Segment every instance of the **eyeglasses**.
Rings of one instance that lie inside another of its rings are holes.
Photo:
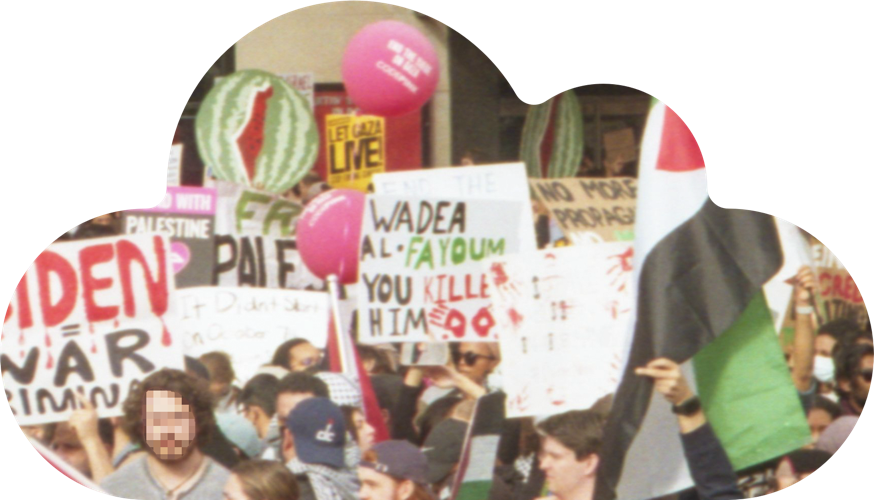
[[[866,369],[868,370],[860,370],[859,374],[865,381],[870,383],[872,380],[872,373],[874,373],[874,370],[870,369]]]
[[[462,360],[466,366],[472,366],[476,363],[479,358],[483,358],[491,360],[498,359],[494,356],[490,355],[484,355],[478,354],[472,351],[468,351],[463,353],[457,351],[453,351],[452,356],[454,364],[458,365]]]

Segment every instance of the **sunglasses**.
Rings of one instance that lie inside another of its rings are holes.
[[[490,360],[495,360],[496,358],[491,355],[484,355],[478,354],[472,351],[468,351],[463,353],[455,351],[452,354],[453,361],[457,365],[463,361],[465,365],[472,366],[476,363],[479,358],[484,358]]]
[[[859,374],[865,381],[870,383],[872,380],[872,369],[868,369],[866,370],[860,370]]]

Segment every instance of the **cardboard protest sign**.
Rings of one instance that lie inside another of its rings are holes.
[[[226,181],[216,181],[217,197],[215,252],[212,283],[218,286],[296,289],[323,289],[323,282],[309,272],[300,257],[295,241],[296,221],[303,209],[300,204],[271,194]]]
[[[532,193],[535,199],[543,203],[568,238],[573,242],[588,241],[633,241],[637,192],[637,181],[633,178],[617,178],[574,178],[552,179],[529,179]]]
[[[377,174],[373,176],[374,192],[380,195],[428,198],[468,199],[516,201],[524,204],[523,213],[525,214],[518,222],[518,231],[516,237],[519,242],[520,251],[533,251],[537,248],[533,225],[533,215],[530,208],[530,190],[524,163],[510,163],[506,164],[482,165],[467,167],[456,167]]]
[[[385,118],[374,116],[339,115],[328,115],[325,121],[327,173],[327,183],[333,187],[355,189],[366,193],[372,174],[385,172],[386,166],[385,137]]]
[[[168,187],[181,186],[183,148],[185,144],[179,143],[171,146],[170,155],[168,163],[167,184]]]
[[[600,398],[615,391],[620,379],[621,354],[629,328],[632,305],[631,288],[633,248],[631,242],[613,242],[596,245],[580,245],[496,258],[487,262],[489,284],[492,295],[503,364],[513,369],[503,371],[502,378],[507,396],[507,418],[550,415],[570,410],[588,408]],[[571,384],[572,380],[585,380],[586,384]]]
[[[520,243],[516,236],[524,206],[519,203],[481,200],[453,201],[437,198],[403,198],[384,196],[369,196],[366,205],[362,234],[361,255],[357,288],[359,341],[367,343],[449,341],[494,341],[496,336],[492,329],[494,322],[490,310],[491,302],[481,263],[484,259],[518,252]]]
[[[118,416],[131,383],[162,367],[183,368],[182,345],[166,326],[166,320],[174,314],[173,283],[170,271],[169,242],[165,235],[143,234],[53,244],[40,255],[21,279],[5,316],[0,364],[7,398],[20,425],[33,425],[66,420],[79,405],[75,393],[81,394],[93,404],[101,417]]]
[[[149,209],[124,211],[122,217],[122,225],[125,234],[135,234],[161,232],[166,233],[170,239],[170,255],[172,268],[177,288],[208,285],[212,284],[212,271],[214,256],[214,219],[216,207],[216,194],[214,189],[191,187],[168,187],[164,200],[157,206]]]
[[[259,367],[270,361],[275,348],[285,341],[297,338],[306,339],[319,348],[326,345],[329,312],[326,292],[245,288],[197,287],[177,291],[177,314],[172,323],[172,329],[183,341],[185,354],[196,357],[214,351],[221,351],[230,355],[238,380],[243,383],[253,376]]]
[[[811,248],[823,306],[827,321],[843,318],[853,320],[863,329],[868,322],[869,317],[861,294],[853,278],[837,257],[823,244],[811,236]]]

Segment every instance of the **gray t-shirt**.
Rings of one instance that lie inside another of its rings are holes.
[[[143,456],[121,468],[105,478],[100,486],[108,493],[114,496],[130,499],[141,500],[169,500],[170,498],[163,487],[152,477],[147,465],[147,457]],[[195,483],[184,491],[172,497],[176,500],[214,500],[222,498],[223,489],[230,475],[229,471],[208,457],[203,457],[206,461],[206,469]]]

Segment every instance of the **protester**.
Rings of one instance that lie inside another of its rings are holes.
[[[427,467],[426,459],[420,450],[406,441],[394,440],[379,443],[365,452],[358,468],[358,476],[361,486],[359,492],[359,500],[433,500],[426,481]]]
[[[374,445],[375,435],[375,430],[367,421],[361,409],[353,406],[339,406],[344,416],[344,422],[351,436],[357,444],[362,454]]]
[[[344,454],[347,434],[340,409],[328,399],[323,397],[313,397],[304,400],[297,404],[284,421],[282,448],[282,456],[288,467],[295,475],[301,488],[301,498],[305,500],[357,500],[358,483],[356,478],[347,467]]]
[[[807,414],[807,418],[811,433],[812,443],[816,443],[823,431],[841,416],[842,411],[840,406],[836,403],[822,396],[816,396],[810,409]]]
[[[216,427],[213,431],[211,438],[203,446],[201,451],[206,455],[212,458],[222,465],[226,468],[232,468],[238,463],[240,459],[233,446],[221,430]],[[209,389],[211,383],[209,370],[199,359],[189,356],[185,356],[184,359],[186,373],[204,384]],[[215,401],[210,391],[209,396],[215,406]]]
[[[95,409],[88,400],[76,393],[81,407],[73,412],[68,422],[62,422],[56,425],[52,437],[50,448],[75,469],[98,483],[114,471],[109,453],[112,448],[112,429],[108,420],[99,420]]]
[[[870,390],[872,377],[872,369],[874,369],[874,347],[867,344],[854,344],[840,350],[836,363],[836,376],[838,392],[840,396],[840,404],[844,415],[860,415],[864,406]]]
[[[119,469],[102,481],[101,486],[107,493],[125,498],[147,500],[176,500],[183,497],[189,500],[212,500],[220,497],[230,474],[227,470],[202,452],[203,447],[211,438],[216,428],[211,398],[206,384],[180,371],[163,369],[145,378],[129,395],[124,404],[124,423],[128,432],[148,454]]]
[[[278,392],[279,380],[271,374],[261,374],[253,377],[245,384],[238,397],[238,402],[241,414],[254,425],[259,438],[265,440],[275,416]]]
[[[701,500],[735,500],[743,496],[737,487],[737,479],[725,453],[709,425],[694,394],[689,387],[677,364],[663,357],[636,369],[635,374],[652,378],[655,390],[661,393],[674,407],[690,469]],[[540,423],[538,427],[543,436],[540,467],[545,473],[549,490],[560,500],[589,500],[593,498],[599,461],[603,429],[603,415],[594,409],[568,412],[553,416]]]
[[[265,439],[265,449],[261,457],[265,459],[280,459],[282,440],[281,423],[285,421],[292,410],[303,400],[314,397],[329,397],[328,388],[322,380],[308,373],[298,372],[288,374],[279,381],[276,390],[275,417],[268,429]]]
[[[250,460],[237,465],[232,471],[223,491],[223,499],[228,500],[298,500],[300,496],[298,484],[290,470],[279,462],[260,460]]]
[[[291,372],[297,372],[315,369],[322,363],[322,351],[311,344],[308,340],[300,338],[295,338],[282,343],[275,351],[271,364],[275,366],[279,366]]]
[[[814,447],[834,455],[843,444],[849,436],[858,421],[859,416],[841,416],[826,428],[819,437]]]
[[[206,368],[209,374],[210,385],[209,387],[215,401],[215,413],[235,413],[237,408],[236,402],[240,389],[233,385],[236,377],[230,357],[226,353],[220,352],[211,352],[201,356],[199,360]]]
[[[235,413],[218,413],[216,417],[218,429],[227,437],[241,461],[251,458],[257,457],[263,450],[261,441],[253,424],[242,416]]]
[[[780,461],[776,470],[773,491],[779,491],[785,489],[810,475],[823,465],[831,458],[831,454],[821,450],[815,449],[803,449],[791,453],[785,457]]]

